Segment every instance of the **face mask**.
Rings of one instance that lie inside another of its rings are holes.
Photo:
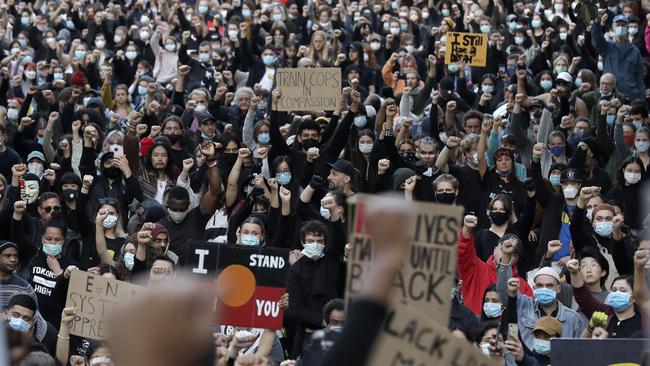
[[[607,297],[606,302],[617,312],[622,312],[629,308],[633,304],[630,302],[631,294],[619,291],[609,293]]]
[[[400,32],[400,28],[399,27],[395,28],[397,27],[391,27],[390,29],[390,33],[394,36],[399,35]]]
[[[515,44],[519,45],[523,44],[524,41],[524,37],[517,36],[515,37],[514,38]]]
[[[611,96],[612,94],[612,92],[610,91],[607,92],[600,90],[599,91],[601,95],[601,98],[607,98]]]
[[[331,22],[329,21],[325,21],[327,22],[320,22],[321,27],[325,28],[326,29],[330,27],[331,26]]]
[[[547,288],[539,288],[534,290],[534,295],[542,305],[549,305],[555,301],[557,294],[555,291]]]
[[[251,11],[248,9],[243,9],[242,12],[242,16],[245,17],[250,17],[251,15]]]
[[[321,258],[324,256],[323,253],[325,246],[324,244],[314,243],[306,243],[305,245],[304,243],[304,248],[301,252],[302,254],[311,259],[316,260]]]
[[[29,25],[31,20],[32,19],[28,16],[24,16],[26,17],[21,17],[21,24],[25,25]]]
[[[448,9],[443,9],[442,8],[441,13],[443,16],[444,17],[448,17],[450,13],[450,10]]]
[[[276,174],[276,177],[278,184],[284,186],[289,184],[291,180],[292,174],[291,176],[291,172],[284,172]]]
[[[635,146],[638,152],[647,152],[650,147],[650,142],[644,141],[635,141]]]
[[[365,52],[363,56],[364,62],[368,62],[369,61],[369,57],[367,53],[366,55]]]
[[[264,144],[268,144],[270,141],[270,135],[267,133],[262,133],[258,135],[258,142]]]
[[[551,89],[552,85],[552,81],[550,80],[542,80],[540,81],[540,85],[544,90],[548,90]]]
[[[320,213],[321,217],[325,219],[326,220],[330,220],[331,216],[330,211],[327,209],[321,206],[320,209]]]
[[[422,14],[422,18],[424,19],[428,19],[430,15],[428,12],[423,12]]]
[[[636,35],[638,32],[638,28],[636,27],[629,27],[628,29],[628,33],[631,35]]]
[[[609,126],[612,126],[614,124],[616,115],[607,115],[606,117],[606,121]]]
[[[564,32],[560,32],[559,35],[559,39],[563,41],[565,41],[567,39],[568,33]]]
[[[406,32],[408,29],[408,24],[404,23],[403,23],[399,25],[401,26],[400,27],[401,31]]]
[[[494,89],[495,88],[491,85],[486,85],[482,86],[482,91],[485,93],[493,93]]]
[[[179,224],[185,219],[189,212],[189,210],[183,211],[177,211],[167,208],[167,211],[168,215],[172,222]]]
[[[408,53],[412,53],[414,50],[415,49],[413,45],[408,45],[404,46],[404,47]]]
[[[403,160],[407,162],[413,162],[416,160],[416,156],[414,152],[404,152],[406,153],[401,153],[400,155]]]
[[[535,338],[533,338],[533,348],[536,353],[542,355],[546,355],[550,354],[551,350],[551,342],[547,340],[543,340]]]
[[[272,20],[275,21],[282,21],[283,19],[283,15],[279,13],[276,13],[272,14]]]
[[[195,112],[199,113],[203,113],[205,112],[207,107],[203,104],[197,104],[197,106],[195,108]]]
[[[360,115],[362,116],[356,116],[354,119],[354,125],[358,128],[362,128],[367,124],[367,120],[366,116]]]
[[[558,145],[548,148],[550,149],[551,154],[557,157],[562,155],[563,154],[565,150],[564,146]]]
[[[612,235],[613,231],[613,226],[614,228],[613,222],[597,222],[599,223],[594,223],[593,228],[594,226],[594,231],[599,235],[603,237],[609,237]]]
[[[63,189],[62,192],[62,197],[67,201],[72,201],[76,199],[78,195],[78,191],[73,189]]]
[[[571,185],[567,185],[563,190],[564,197],[567,199],[571,199],[575,198],[578,192],[577,188]]]
[[[118,44],[122,42],[123,39],[122,36],[116,35],[114,37],[114,43],[118,43]]]
[[[582,80],[580,78],[576,78],[575,82],[574,83],[577,88],[579,88],[582,84]]]
[[[373,51],[378,51],[381,47],[381,43],[379,42],[372,42],[371,41],[370,46]]]
[[[561,3],[555,3],[554,6],[555,11],[558,12],[562,12],[563,10],[563,4]]]
[[[556,66],[555,69],[555,73],[558,74],[562,73],[563,72],[567,72],[567,67],[565,66]]]
[[[448,71],[453,74],[457,73],[459,69],[459,66],[455,64],[449,64],[448,67]]]
[[[516,30],[518,27],[518,23],[516,22],[510,22],[509,24],[509,28],[512,30]]]
[[[555,187],[560,186],[560,179],[562,177],[558,174],[553,174],[549,176],[549,181],[551,184],[551,185]]]
[[[12,54],[10,55],[14,55],[17,54],[20,50],[20,48],[12,48],[10,52]]]
[[[201,63],[207,63],[209,62],[211,58],[210,53],[199,53],[199,54],[198,58]]]
[[[31,70],[28,70],[24,72],[26,79],[30,80],[34,80],[36,77],[36,72]]]
[[[264,64],[264,65],[269,66],[273,64],[275,57],[272,55],[264,55],[262,56],[262,60]]]
[[[103,49],[105,47],[106,43],[104,40],[99,40],[95,42],[96,47],[99,49]]]
[[[479,346],[481,346],[481,352],[486,356],[490,356],[489,345],[489,343],[483,343]]]
[[[641,128],[642,126],[643,128],[643,121],[641,120],[633,120],[633,124],[637,130]]]
[[[103,175],[112,180],[117,180],[121,179],[122,173],[122,172],[118,167],[112,166],[103,169]]]
[[[166,44],[165,47],[166,50],[170,52],[174,52],[176,49],[176,45],[174,44]]]
[[[313,139],[309,138],[311,139],[306,139],[302,141],[302,145],[305,150],[308,150],[313,147],[318,147],[319,144],[317,140],[315,139]]]
[[[622,37],[627,35],[627,28],[625,27],[615,26],[614,29],[614,34],[618,37]]]
[[[455,193],[448,193],[444,192],[442,193],[435,193],[436,200],[438,203],[450,205],[454,203],[456,197]]]
[[[30,323],[29,323],[21,318],[11,318],[9,321],[8,326],[12,329],[16,331],[24,333],[28,331],[31,326]]]
[[[476,151],[471,157],[471,162],[475,165],[479,164],[478,163],[478,154]]]
[[[490,211],[489,213],[489,217],[493,224],[500,226],[506,223],[510,217],[509,213],[504,212]]]
[[[103,226],[105,229],[109,229],[115,227],[117,224],[118,220],[118,216],[116,215],[107,215],[107,216],[103,221]]]
[[[626,182],[633,185],[634,184],[638,183],[641,179],[641,173],[624,172],[624,178]]]
[[[635,136],[633,135],[626,135],[628,136],[624,136],[624,141],[626,145],[630,148],[634,147]]]
[[[245,234],[241,235],[240,243],[243,245],[248,246],[259,246],[260,244],[260,238],[255,235],[248,234]]]
[[[399,17],[404,17],[405,19],[408,15],[408,13],[406,12],[399,12]]]
[[[199,13],[204,14],[206,14],[208,11],[208,7],[206,6],[198,6],[198,9]]]
[[[536,29],[541,27],[542,22],[540,21],[542,20],[534,19],[531,22],[531,26]]]
[[[237,38],[239,33],[238,32],[237,30],[229,30],[227,33],[229,38],[233,39]]]
[[[498,317],[502,314],[503,310],[503,308],[501,304],[489,302],[485,302],[483,306],[483,310],[486,315],[490,318],[494,318]]]
[[[62,250],[62,245],[60,244],[51,244],[43,242],[42,245],[43,251],[44,253],[52,256],[55,257],[61,254]]]
[[[593,208],[594,207],[587,209],[585,214],[586,218],[590,221],[592,220]]]
[[[86,53],[87,52],[82,50],[78,50],[76,51],[75,52],[75,58],[79,59],[77,60],[82,60]]]
[[[128,252],[124,254],[123,259],[124,263],[126,268],[130,271],[133,269],[135,261],[135,254],[133,253]]]
[[[143,86],[138,86],[138,94],[142,96],[143,95],[147,94],[148,88]]]
[[[359,151],[364,154],[370,154],[373,148],[373,144],[371,143],[359,143],[358,148],[359,146]]]
[[[137,56],[137,52],[133,51],[127,51],[125,54],[126,58],[129,60],[134,60]]]
[[[43,145],[44,139],[40,137],[37,137],[37,142],[39,145]]]
[[[38,163],[29,163],[27,168],[28,172],[33,174],[41,178],[44,172],[44,167],[42,164]]]

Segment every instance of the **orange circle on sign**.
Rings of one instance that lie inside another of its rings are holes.
[[[256,285],[255,276],[248,268],[242,265],[230,265],[221,271],[216,280],[217,290],[220,295],[219,300],[231,307],[238,307],[248,302],[254,293]]]

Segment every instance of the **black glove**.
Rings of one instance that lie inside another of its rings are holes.
[[[325,178],[319,175],[313,175],[310,181],[309,185],[314,189],[316,189],[323,188],[326,184],[327,183]]]
[[[524,180],[524,184],[526,188],[527,191],[535,191],[535,183],[532,177],[529,177]]]

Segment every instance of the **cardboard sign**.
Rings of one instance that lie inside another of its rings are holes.
[[[486,34],[480,34],[456,32],[448,32],[447,34],[445,56],[445,64],[454,64],[459,62],[463,62],[468,66],[477,66],[482,67],[486,66],[487,59],[488,37]]]
[[[418,214],[411,230],[412,243],[402,267],[393,284],[393,296],[398,301],[403,301],[414,309],[443,324],[447,324],[451,306],[450,291],[454,283],[454,276],[456,264],[457,237],[463,210],[457,206],[412,202],[412,208]],[[372,239],[365,232],[365,204],[371,197],[367,195],[357,195],[355,208],[354,229],[350,241],[351,245],[346,284],[346,298],[354,297],[363,287],[364,274],[372,267]]]
[[[341,101],[341,93],[342,85],[340,68],[283,68],[277,70],[275,75],[276,85],[282,92],[282,96],[279,100],[277,107],[277,111],[333,111],[339,108]]]
[[[142,288],[138,286],[125,282],[96,275],[82,271],[73,271],[71,274],[65,307],[74,307],[78,310],[75,318],[71,325],[70,333],[77,336],[101,340],[105,338],[106,327],[106,323],[105,319],[111,308],[115,304],[126,301],[138,293]]]
[[[284,310],[280,308],[278,303],[285,290],[286,277],[289,266],[288,257],[289,249],[252,247],[191,241],[189,247],[187,255],[187,266],[193,276],[210,281],[216,281],[216,304],[219,311],[217,324],[277,330],[282,328]]]
[[[616,366],[638,366],[642,365],[647,353],[647,339],[637,338],[639,339],[572,339],[556,338],[551,340],[551,365],[556,366],[591,365]]]
[[[491,359],[482,354],[480,350],[467,342],[457,338],[449,332],[445,324],[440,324],[432,319],[414,311],[404,304],[394,303],[385,321],[378,341],[375,345],[371,358],[370,366],[414,366],[437,365],[462,366],[470,365],[475,366],[502,366],[504,361]]]

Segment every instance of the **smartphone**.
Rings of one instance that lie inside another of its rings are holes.
[[[514,340],[518,339],[519,335],[519,333],[518,324],[514,323],[509,323],[508,326],[508,338]]]
[[[124,156],[123,147],[119,145],[112,145],[110,148],[113,153],[114,157],[117,158]]]
[[[505,66],[500,66],[498,70],[499,73],[503,74],[507,71],[506,70]]]
[[[19,181],[19,186],[21,190],[25,189],[25,181],[22,177]]]

